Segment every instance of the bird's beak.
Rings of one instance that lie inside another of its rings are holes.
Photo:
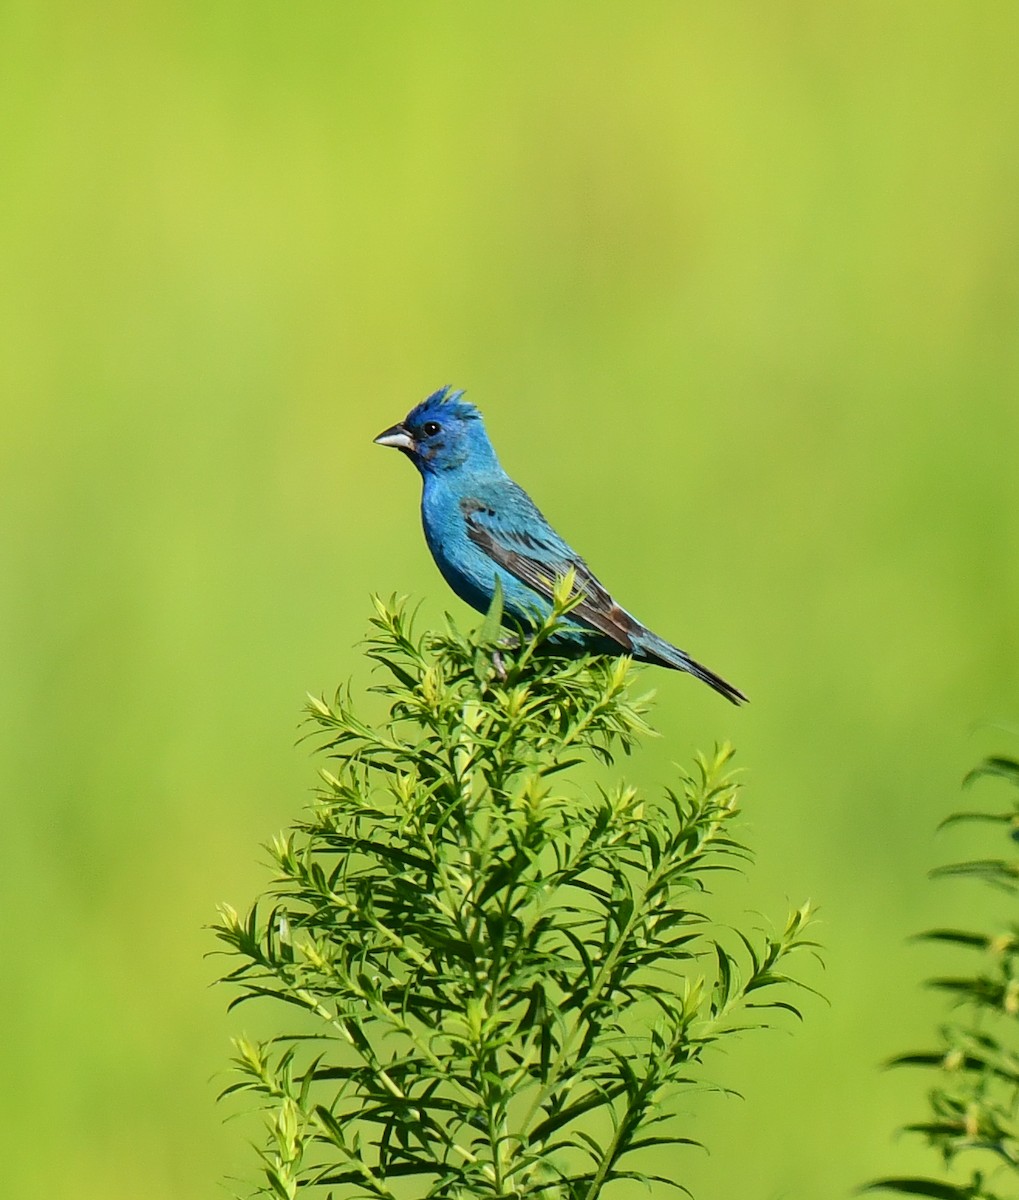
[[[409,432],[403,425],[398,423],[384,431],[374,438],[374,443],[384,446],[391,447],[410,452],[416,451],[416,442]]]

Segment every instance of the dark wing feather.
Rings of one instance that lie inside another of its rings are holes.
[[[527,501],[533,510],[527,524],[544,528],[541,534],[510,527],[498,519],[498,512],[492,505],[473,499],[461,502],[469,539],[494,561],[543,598],[551,601],[554,583],[573,569],[574,575],[573,594],[584,597],[571,614],[615,642],[628,654],[634,650],[632,635],[643,631],[643,627],[615,603],[611,596],[580,557],[574,554],[554,532],[528,497]],[[519,503],[522,493],[513,498]]]

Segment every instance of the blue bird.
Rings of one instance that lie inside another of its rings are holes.
[[[748,699],[742,692],[645,627],[615,601],[576,552],[553,529],[524,490],[506,475],[488,438],[479,409],[462,399],[463,393],[446,387],[429,396],[402,420],[373,439],[378,444],[399,449],[413,461],[423,478],[422,517],[426,542],[443,577],[460,598],[483,614],[488,610],[498,579],[503,589],[505,616],[525,625],[533,623],[535,613],[548,613],[554,582],[574,570],[575,588],[584,598],[570,613],[558,637],[580,651],[631,656],[636,660],[690,673],[736,704]]]

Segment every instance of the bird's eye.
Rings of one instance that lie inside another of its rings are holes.
[[[440,432],[441,426],[436,421],[428,421],[423,425],[422,430],[423,434],[428,437],[434,436]]]

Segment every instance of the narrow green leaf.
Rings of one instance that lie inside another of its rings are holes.
[[[974,1193],[968,1188],[955,1186],[931,1179],[903,1177],[899,1178],[890,1177],[873,1181],[861,1188],[861,1192],[878,1191],[889,1191],[897,1193],[931,1197],[935,1200],[973,1200]]]
[[[1019,786],[1019,761],[1011,758],[993,756],[987,758],[977,767],[971,770],[964,778],[964,786],[968,786],[980,778],[989,776],[1002,778],[1014,785]]]
[[[502,623],[504,608],[504,596],[501,578],[495,575],[492,598],[478,634],[478,642],[484,646],[496,643],[502,634]]]

